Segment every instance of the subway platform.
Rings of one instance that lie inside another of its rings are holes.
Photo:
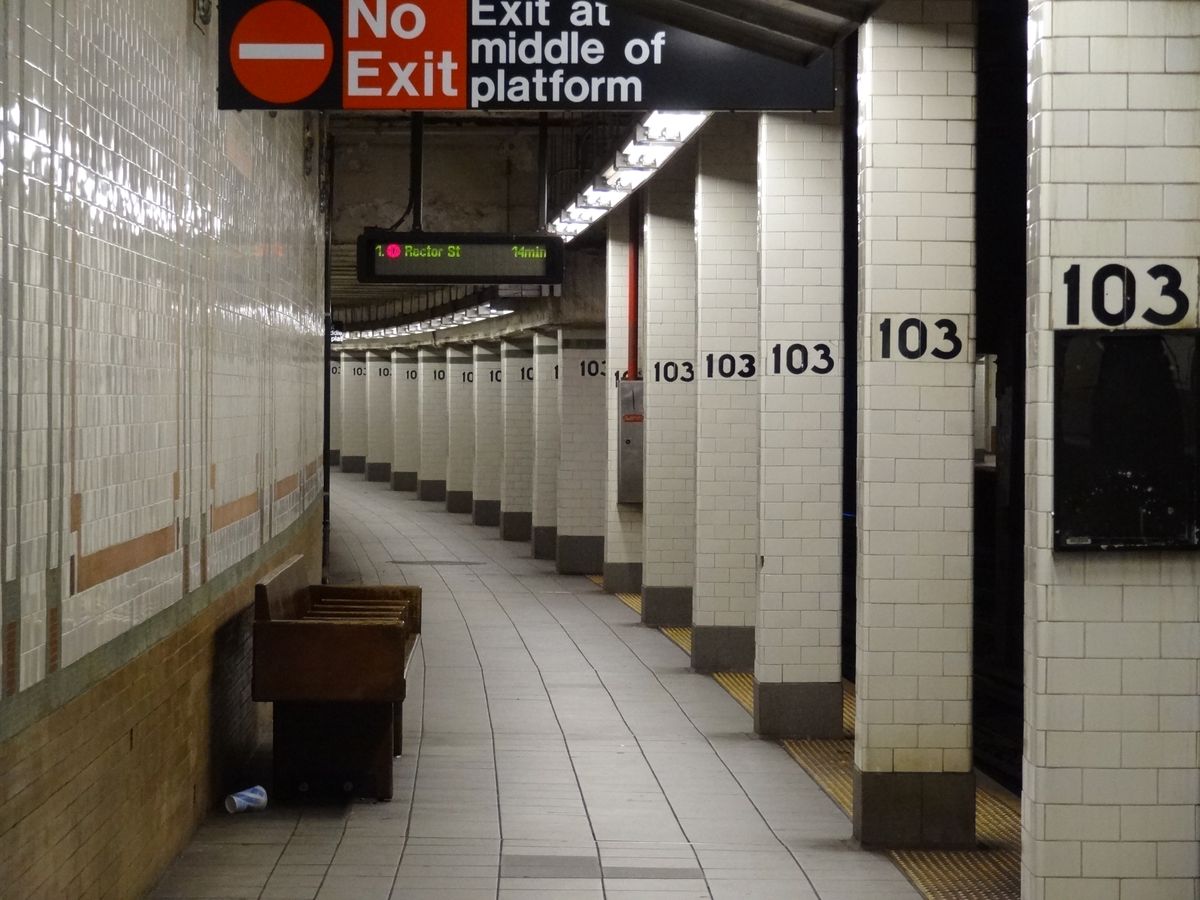
[[[405,705],[406,753],[396,761],[396,797],[391,803],[360,801],[338,806],[281,807],[235,816],[213,814],[151,895],[156,898],[258,898],[280,900],[686,900],[900,900],[919,896],[889,858],[856,847],[848,819],[778,744],[755,737],[750,715],[712,679],[689,672],[687,655],[658,631],[644,628],[629,608],[582,577],[557,575],[550,563],[530,559],[529,545],[499,541],[497,530],[474,527],[467,518],[351,475],[334,474],[331,579],[340,582],[420,584],[424,592],[423,633]]]

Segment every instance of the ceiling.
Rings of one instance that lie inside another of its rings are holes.
[[[613,6],[744,49],[772,56],[796,64],[806,65],[850,35],[882,4],[885,0],[608,0]]]
[[[744,49],[805,66],[851,35],[885,0],[608,0],[613,6]],[[562,187],[551,183],[548,198],[551,212],[558,207],[556,194],[577,189],[578,169],[590,166],[595,160],[585,157],[612,155],[608,144],[627,131],[628,121],[615,115],[606,125],[603,117],[552,113],[540,121],[536,115],[474,114],[442,115],[430,122],[433,127],[473,128],[504,125],[536,129],[544,122],[550,129],[550,170],[566,173]],[[446,300],[438,289],[357,284],[353,245],[334,245],[332,263],[333,303],[347,320],[393,319],[400,313],[406,319],[424,312],[435,313]],[[396,128],[396,118],[382,124],[379,117],[341,115],[331,123],[333,132],[347,138],[370,139],[371,132]],[[578,136],[586,133],[595,137],[583,147]]]

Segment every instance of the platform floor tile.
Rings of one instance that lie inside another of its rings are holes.
[[[918,893],[888,858],[855,847],[846,817],[778,744],[756,738],[747,712],[715,680],[692,673],[679,647],[585,577],[557,575],[552,564],[532,559],[528,545],[501,541],[495,529],[480,528],[438,506],[340,472],[334,475],[331,580],[343,583],[408,583],[423,586],[423,633],[404,704],[406,753],[395,762],[396,796],[390,804],[363,800],[331,806],[290,806],[234,816],[214,812],[164,877],[154,898],[275,898],[281,900],[794,900],[916,900]]]

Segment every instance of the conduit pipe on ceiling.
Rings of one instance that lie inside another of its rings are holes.
[[[630,231],[628,249],[628,359],[625,380],[637,380],[639,375],[640,273],[640,262],[642,242],[642,221],[640,196],[634,195],[629,202]]]

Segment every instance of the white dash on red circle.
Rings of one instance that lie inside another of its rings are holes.
[[[238,47],[239,58],[245,60],[323,60],[325,56],[325,48],[324,44],[304,43],[243,43]]]

